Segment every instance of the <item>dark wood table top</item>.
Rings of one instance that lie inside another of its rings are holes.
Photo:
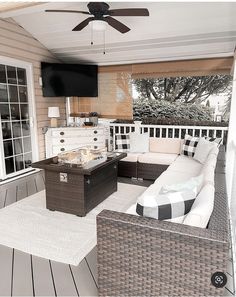
[[[71,173],[85,175],[90,175],[94,172],[98,170],[100,170],[110,164],[115,163],[122,159],[126,157],[128,155],[125,153],[119,153],[113,152],[115,153],[108,153],[108,155],[107,160],[97,165],[90,168],[83,168],[83,166],[79,166],[75,164],[66,164],[54,163],[53,160],[55,157],[50,158],[46,159],[36,162],[32,163],[31,167],[52,171]]]

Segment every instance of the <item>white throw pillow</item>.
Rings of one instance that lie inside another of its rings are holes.
[[[202,164],[204,164],[206,161],[208,156],[212,149],[213,149],[218,146],[217,145],[216,143],[212,142],[209,141],[204,138],[200,138],[195,150],[195,153],[193,157],[194,159]]]
[[[197,227],[206,228],[212,213],[214,206],[214,195],[215,191],[213,186],[209,184],[208,184],[203,187],[201,191],[196,198],[192,206],[191,210],[186,216],[183,222],[183,224]]]
[[[194,177],[193,177],[188,180],[184,182],[168,185],[163,186],[160,191],[160,193],[174,192],[186,190],[190,190],[195,188],[196,186],[197,188],[197,193],[199,193],[202,187],[204,177],[202,173],[201,175]]]
[[[130,138],[130,152],[137,153],[142,153],[149,152],[149,134],[147,133],[140,134],[138,133],[131,133],[129,134]]]

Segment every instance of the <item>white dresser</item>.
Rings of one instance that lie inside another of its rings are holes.
[[[45,135],[46,157],[47,158],[53,157],[59,153],[81,147],[86,146],[90,146],[94,148],[103,148],[106,144],[106,135],[104,126],[98,126],[96,127],[73,127],[51,128],[48,129]]]

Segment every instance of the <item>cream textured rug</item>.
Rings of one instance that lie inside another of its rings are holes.
[[[120,183],[118,185],[118,191],[114,193],[105,200],[84,217],[77,217],[77,216],[55,211],[53,212],[46,209],[45,191],[40,192],[0,210],[0,244],[34,255],[48,259],[68,264],[78,265],[83,258],[93,249],[96,244],[96,216],[101,210],[106,209],[124,212],[135,202],[137,198],[147,188],[139,186]]]

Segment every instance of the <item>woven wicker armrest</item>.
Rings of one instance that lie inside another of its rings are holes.
[[[223,294],[223,289],[214,287],[211,283],[211,276],[217,271],[226,272],[227,257],[229,244],[227,232],[211,229],[205,229],[131,215],[112,211],[104,210],[97,217],[98,251],[98,260],[99,292],[100,296],[219,296]]]

